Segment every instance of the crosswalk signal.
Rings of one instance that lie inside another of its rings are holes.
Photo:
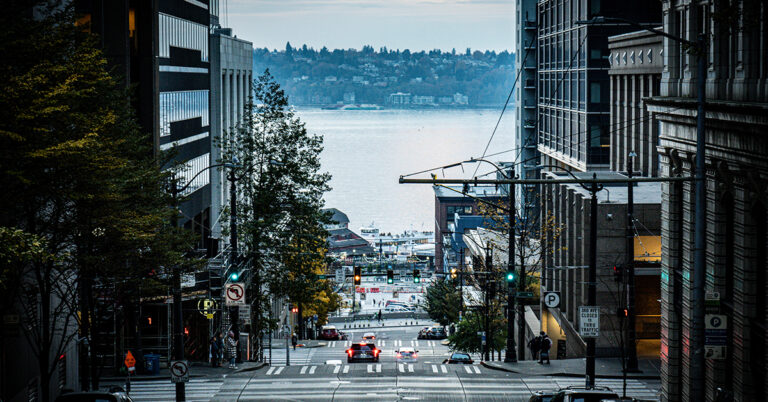
[[[416,283],[420,283],[420,272],[418,269],[414,269],[413,272],[413,282]]]
[[[394,282],[394,274],[393,270],[389,269],[387,271],[387,284],[393,284]]]
[[[456,268],[452,268],[450,272],[451,278],[455,279],[457,276],[457,270]]]
[[[354,285],[356,286],[361,285],[361,267],[359,266],[355,266],[354,269]]]

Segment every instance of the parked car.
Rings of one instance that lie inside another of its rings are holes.
[[[362,337],[363,340],[375,340],[376,338],[375,334],[371,332],[366,332],[368,333],[364,333]]]
[[[128,394],[120,387],[113,387],[106,391],[78,392],[70,392],[61,394],[56,398],[55,402],[132,402],[132,400]]]
[[[339,331],[338,330],[339,338],[337,339],[342,340],[348,340],[349,336],[345,332]]]
[[[618,399],[619,395],[613,392],[610,388],[604,387],[596,387],[589,389],[578,387],[569,387],[560,390],[552,397],[551,402],[600,402],[606,399]]]
[[[469,355],[469,354],[457,352],[453,352],[450,356],[444,363],[451,364],[473,364],[473,361]]]
[[[357,361],[369,361],[378,362],[381,350],[376,348],[374,343],[361,342],[352,344],[350,348],[346,350],[347,355],[347,362],[350,363]]]
[[[331,325],[322,326],[320,334],[320,339],[327,340],[341,340],[340,334],[336,327]]]
[[[441,327],[431,327],[426,333],[425,335],[426,339],[443,339],[447,338],[447,334],[445,328]]]
[[[411,347],[401,347],[395,351],[395,357],[397,361],[417,361],[418,357],[418,351]]]

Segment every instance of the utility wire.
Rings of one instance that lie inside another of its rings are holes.
[[[494,128],[490,137],[486,145],[481,158],[485,158],[487,151],[492,141],[499,126],[506,109],[516,86],[519,81],[520,76],[524,68],[521,68],[517,73],[511,89],[507,97],[499,117]],[[531,40],[526,48],[526,51],[523,58],[521,65],[524,65],[531,50],[530,50],[535,38],[531,38]],[[477,174],[477,170],[479,167],[479,163],[473,174],[473,176]]]

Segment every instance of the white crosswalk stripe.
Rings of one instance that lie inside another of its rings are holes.
[[[283,366],[279,367],[278,367],[276,371],[275,370],[274,375],[278,375],[283,371],[285,367]]]
[[[301,371],[300,369],[300,374],[302,374],[302,375],[306,373],[308,366],[302,366]]]
[[[373,366],[372,364],[368,364],[367,367],[367,371],[368,373],[372,373],[373,371]]]
[[[380,346],[386,346],[386,341],[381,340],[383,341],[380,342]]]
[[[334,374],[338,374],[340,371],[342,366],[340,365],[336,365],[333,372]]]
[[[273,366],[274,367],[271,367],[267,370],[266,375],[271,375],[274,371],[277,368]]]
[[[445,366],[441,366],[441,370],[443,373],[447,373],[447,367]]]
[[[404,364],[398,364],[398,371],[402,373],[406,372],[405,371]]]
[[[310,376],[311,375],[315,373],[317,366],[312,366],[309,371]]]
[[[347,374],[349,372],[350,366],[348,365],[344,367],[343,372],[345,374]]]
[[[175,401],[175,384],[171,383],[168,379],[159,380],[135,382],[131,383],[131,389],[130,396],[133,401],[141,402],[148,401],[156,402],[165,401]],[[222,386],[224,380],[193,379],[187,383],[185,388],[187,401],[208,401],[212,399]]]
[[[377,364],[376,367],[376,372],[380,373],[382,370],[382,366],[381,364]]]
[[[412,373],[414,372],[414,366],[413,364],[409,364],[408,367],[408,371]]]
[[[433,373],[437,373],[438,371],[438,370],[436,365],[432,365],[432,369]]]
[[[473,372],[470,367],[471,366],[464,366],[466,372],[469,374],[472,374]]]
[[[472,367],[474,370],[476,374],[481,374],[481,370],[476,366],[473,365]]]

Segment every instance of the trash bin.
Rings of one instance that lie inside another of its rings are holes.
[[[156,354],[148,354],[144,355],[144,363],[144,367],[147,374],[152,375],[159,375],[159,363],[160,355]]]

